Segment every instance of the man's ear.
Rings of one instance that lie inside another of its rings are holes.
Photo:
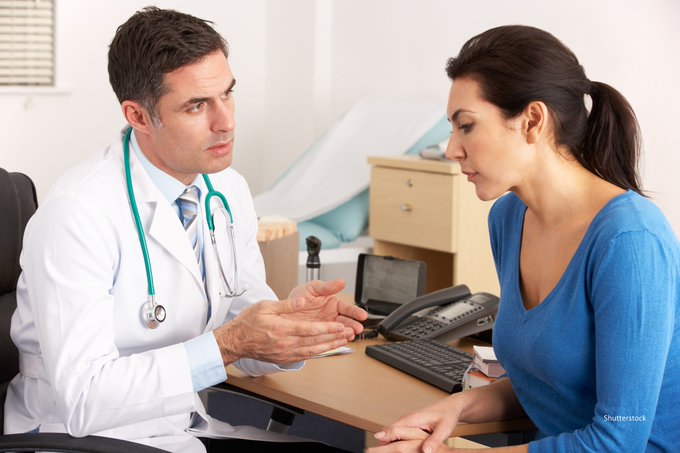
[[[549,113],[547,106],[541,101],[531,101],[525,108],[523,114],[522,128],[528,144],[533,144],[537,143],[541,137],[545,135],[548,129]]]
[[[139,103],[131,100],[125,100],[121,105],[122,112],[127,122],[132,128],[141,132],[148,132],[150,128],[153,124],[151,115],[149,111]]]

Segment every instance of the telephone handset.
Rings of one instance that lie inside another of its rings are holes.
[[[483,292],[471,294],[467,285],[458,285],[421,296],[401,306],[394,311],[377,326],[377,331],[390,340],[433,339],[445,343],[492,328],[494,324],[499,302],[498,296]]]

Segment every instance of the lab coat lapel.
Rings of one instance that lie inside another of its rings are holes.
[[[153,183],[134,153],[131,151],[130,158],[131,172],[139,213],[143,225],[149,225],[147,234],[149,239],[154,240],[185,266],[204,293],[202,278],[196,257],[182,225],[176,213],[172,208]]]
[[[203,285],[198,262],[188,239],[187,234],[180,222],[177,215],[165,200],[159,200],[154,203],[147,203],[150,210],[151,220],[149,230],[149,236],[156,241],[187,268],[202,291]]]

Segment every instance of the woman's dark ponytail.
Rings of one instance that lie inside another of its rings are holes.
[[[640,153],[640,140],[639,125],[633,110],[622,94],[612,87],[604,83],[598,82],[591,82],[590,95],[592,102],[591,112],[588,116],[586,132],[580,152],[576,156],[579,161],[585,168],[609,182],[625,189],[630,189],[641,194],[641,188],[638,172],[638,164]]]
[[[458,56],[447,61],[446,72],[450,78],[470,77],[479,84],[483,98],[498,107],[507,120],[520,114],[530,102],[541,101],[546,104],[554,121],[554,132],[556,143],[569,149],[583,167],[612,184],[641,193],[638,171],[638,162],[640,151],[639,126],[631,106],[619,92],[604,83],[589,81],[577,58],[567,47],[551,34],[533,27],[515,25],[492,28],[468,40],[463,46]],[[589,94],[592,100],[591,110],[589,114],[584,100],[584,94]]]

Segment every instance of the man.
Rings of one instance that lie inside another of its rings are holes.
[[[175,451],[203,451],[203,445],[193,435],[224,433],[230,429],[207,416],[196,392],[227,379],[225,367],[231,363],[252,376],[300,368],[304,359],[345,344],[361,331],[365,312],[336,298],[343,282],[316,282],[294,289],[287,300],[279,302],[265,282],[263,264],[256,239],[257,221],[247,184],[230,166],[235,129],[233,90],[235,83],[227,58],[227,43],[209,24],[192,16],[151,7],[137,13],[118,29],[109,50],[109,77],[130,130],[125,138],[69,172],[53,187],[26,229],[17,307],[12,322],[12,337],[20,351],[21,370],[7,392],[5,432],[68,432],[76,436],[94,434],[127,439]],[[214,188],[223,193],[233,219],[234,235],[225,234],[229,222],[218,196],[208,201],[214,216],[207,214],[205,200],[210,189],[200,174],[211,174]],[[215,219],[215,234],[225,240],[213,249],[208,222]],[[238,429],[225,435],[238,438]]]

